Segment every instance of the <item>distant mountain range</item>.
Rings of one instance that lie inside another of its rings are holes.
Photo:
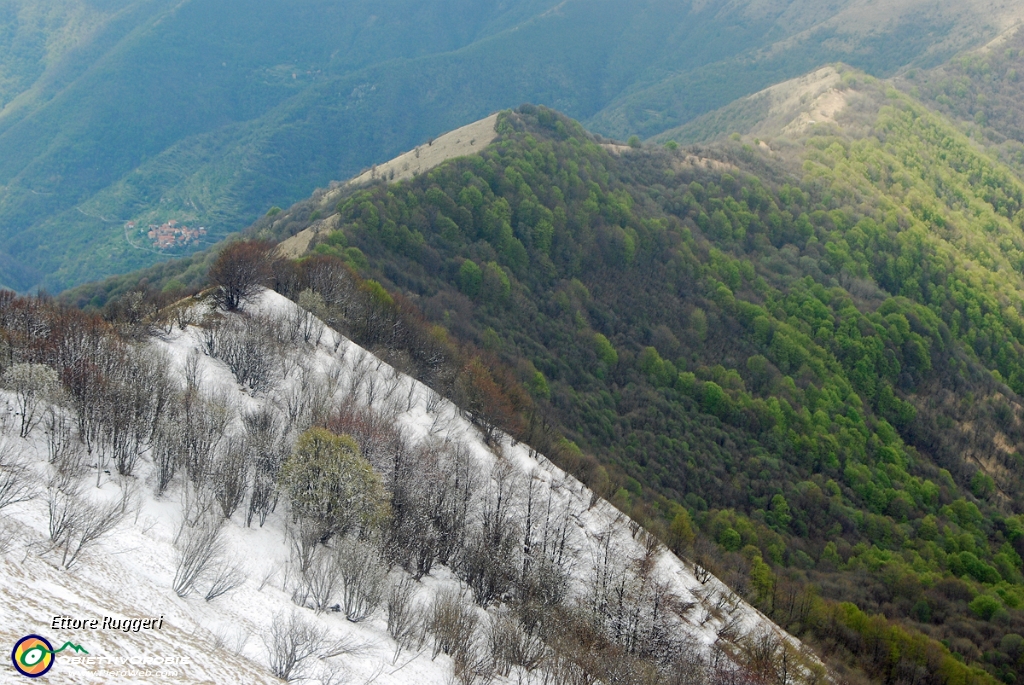
[[[62,288],[158,262],[169,255],[124,228],[129,219],[141,226],[171,220],[208,227],[211,242],[243,228],[273,205],[286,206],[333,179],[343,179],[446,131],[525,101],[549,105],[583,121],[593,131],[616,138],[651,137],[769,85],[839,60],[884,77],[908,66],[933,66],[961,49],[986,42],[1014,24],[1022,10],[1012,3],[918,1],[881,9],[866,0],[835,2],[701,2],[570,0],[411,2],[407,0],[338,3],[327,0],[234,0],[214,4],[174,0],[109,0],[105,1],[9,0],[0,5],[0,284],[20,290]]]

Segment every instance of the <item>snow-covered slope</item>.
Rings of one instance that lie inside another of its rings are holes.
[[[244,583],[210,602],[197,593],[180,599],[172,589],[178,559],[175,542],[188,489],[176,478],[161,496],[154,495],[156,473],[151,454],[144,454],[133,477],[125,479],[94,465],[82,487],[89,498],[116,501],[126,490],[130,497],[128,514],[113,531],[86,549],[69,571],[60,566],[61,555],[51,548],[45,483],[50,469],[43,426],[37,427],[27,439],[18,438],[13,395],[8,393],[2,422],[9,453],[20,454],[37,478],[37,497],[1,510],[2,525],[15,535],[0,563],[0,643],[8,651],[22,635],[43,635],[57,648],[68,640],[85,648],[93,662],[68,650],[57,655],[49,680],[70,683],[167,683],[170,670],[173,682],[246,683],[277,682],[267,669],[271,625],[294,615],[327,631],[342,653],[317,662],[307,673],[322,682],[418,685],[450,682],[453,664],[443,653],[434,658],[429,639],[394,658],[396,645],[389,635],[383,608],[361,623],[350,623],[343,614],[298,608],[292,600],[298,578],[286,529],[291,525],[286,501],[281,501],[263,526],[246,526],[243,510],[224,524],[225,560],[245,573]],[[574,591],[579,597],[593,591],[596,575],[608,557],[627,563],[647,557],[652,576],[677,612],[674,629],[707,652],[718,642],[726,654],[745,636],[772,631],[799,650],[801,646],[713,577],[698,580],[691,566],[657,546],[616,509],[526,445],[500,435],[491,445],[460,410],[425,386],[401,374],[329,328],[294,346],[275,367],[273,388],[258,393],[240,385],[225,363],[202,352],[209,347],[201,327],[176,328],[144,343],[149,356],[166,356],[173,378],[183,385],[190,358],[205,393],[229,408],[225,432],[228,437],[242,433],[241,415],[261,407],[283,415],[297,392],[309,392],[309,378],[323,379],[334,403],[347,399],[389,408],[409,445],[432,441],[460,444],[471,454],[486,484],[498,463],[511,465],[529,491],[571,517]],[[52,621],[59,616],[81,619],[163,618],[162,628],[130,632],[96,629],[56,630]],[[425,607],[439,588],[459,585],[449,568],[437,566],[417,584],[416,602]],[[300,313],[292,302],[269,290],[248,308],[284,320]],[[19,682],[9,661],[0,670],[3,682]],[[528,682],[514,672],[507,678],[496,677],[492,682]],[[170,656],[170,666],[156,663]]]

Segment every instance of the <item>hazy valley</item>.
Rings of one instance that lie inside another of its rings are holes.
[[[264,1],[238,13],[186,3],[9,4],[0,75],[0,282],[19,290],[73,287],[52,298],[5,294],[0,306],[5,447],[0,452],[0,534],[8,603],[5,640],[39,629],[51,603],[29,592],[35,577],[82,613],[166,614],[174,629],[160,638],[166,650],[205,641],[222,658],[206,677],[355,682],[724,683],[1013,683],[1024,674],[1024,131],[1024,38],[1013,3],[575,3],[375,5]],[[106,652],[147,651],[142,640],[95,638]],[[78,668],[71,682],[102,682],[99,672]],[[303,636],[303,659],[280,659]]]

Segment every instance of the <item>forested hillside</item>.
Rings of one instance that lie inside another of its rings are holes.
[[[251,227],[249,237],[279,240],[328,217],[339,230],[322,233],[312,255],[296,263],[280,261],[269,282],[293,299],[322,297],[325,318],[367,347],[391,347],[390,360],[473,412],[485,425],[501,425],[540,448],[701,568],[711,568],[773,619],[818,648],[843,678],[881,682],[1013,682],[1024,673],[1024,422],[1024,202],[1016,77],[1024,38],[1013,37],[932,70],[911,71],[894,85],[841,65],[814,78],[812,91],[778,89],[799,106],[773,109],[757,98],[722,111],[689,129],[716,142],[702,146],[611,144],[549,108],[527,106],[499,115],[498,140],[480,154],[453,161],[410,181],[315,196],[284,211],[274,210]],[[203,287],[212,255],[201,255],[68,294],[74,303],[105,307],[112,320],[145,320],[144,296],[166,301]],[[324,289],[313,274],[351,272],[349,295]]]
[[[908,65],[931,66],[964,47],[985,42],[1014,23],[1020,8],[975,1],[916,0],[880,9],[866,0],[847,0],[827,6],[813,0],[718,3],[571,1],[412,3],[406,1],[338,3],[320,0],[209,3],[137,0],[97,3],[42,3],[11,0],[0,9],[0,283],[22,291],[41,285],[51,291],[158,262],[169,255],[123,227],[129,219],[143,226],[170,220],[207,227],[210,242],[243,228],[273,205],[285,206],[336,179],[343,179],[455,127],[525,101],[543,103],[583,120],[596,131],[624,139],[633,134],[649,137],[771,84],[839,59],[884,77]]]
[[[430,320],[505,362],[531,394],[525,416],[569,437],[559,459],[673,546],[716,570],[779,623],[817,643],[841,670],[850,667],[878,680],[910,682],[916,668],[932,682],[952,682],[960,661],[1010,683],[1018,674],[1024,601],[1021,457],[1022,326],[1022,182],[945,120],[883,83],[847,70],[840,86],[851,104],[842,126],[822,125],[774,153],[740,140],[702,151],[601,145],[576,123],[541,107],[501,115],[498,142],[481,154],[448,164],[412,181],[360,191],[337,204],[341,227],[315,249],[319,259],[335,258],[401,292]],[[313,199],[256,226],[288,231],[332,210]]]

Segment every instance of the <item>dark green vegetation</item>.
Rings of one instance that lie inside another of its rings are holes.
[[[1024,99],[1024,38],[1018,34],[985,50],[963,55],[929,71],[911,70],[900,80],[900,87],[911,92],[937,110],[958,121],[967,134],[995,151],[1003,162],[1013,167],[1019,174],[1024,172],[1024,111],[1020,104]]]
[[[412,182],[360,191],[338,204],[343,229],[327,237],[314,252],[346,262],[405,294],[431,320],[506,361],[533,395],[533,417],[544,417],[604,466],[574,456],[574,444],[563,446],[561,461],[665,540],[710,565],[780,623],[874,679],[903,683],[920,666],[932,682],[963,682],[962,661],[1011,683],[1017,677],[1024,620],[1024,538],[1020,392],[1024,392],[1024,260],[1024,184],[941,118],[892,89],[862,77],[850,80],[851,128],[869,131],[855,138],[835,126],[815,129],[792,160],[759,153],[739,142],[704,151],[722,162],[713,169],[685,164],[683,153],[650,149],[613,155],[576,124],[542,108],[526,107],[501,119],[502,139],[482,154],[448,164]],[[308,201],[282,216],[307,217],[317,204]],[[702,535],[687,552],[689,520]]]
[[[122,224],[130,218],[143,224],[170,219],[209,227],[212,241],[242,228],[273,204],[285,206],[331,180],[343,178],[445,131],[524,101],[542,102],[566,112],[607,135],[648,137],[766,86],[837,58],[884,76],[907,64],[930,65],[961,46],[988,39],[1003,20],[994,10],[931,0],[905,10],[881,10],[861,0],[848,0],[826,9],[814,0],[716,3],[568,1],[412,3],[407,0],[338,3],[327,0],[234,0],[218,3],[160,0],[109,0],[97,3],[9,0],[0,4],[0,283],[21,290],[41,285],[53,291],[166,259],[140,236],[126,236]]]

